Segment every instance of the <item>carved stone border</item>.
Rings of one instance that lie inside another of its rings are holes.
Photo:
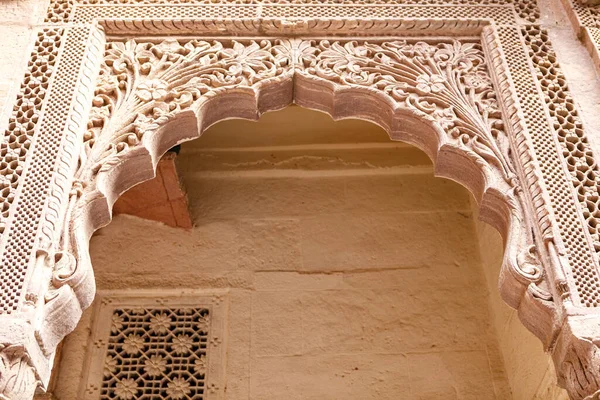
[[[42,71],[50,76],[38,83],[27,76],[0,154],[13,175],[3,185],[4,215],[0,301],[4,314],[0,318],[0,341],[7,350],[0,353],[6,370],[0,370],[0,390],[8,396],[27,399],[34,381],[47,382],[49,363],[57,343],[75,327],[81,313],[93,300],[94,284],[86,244],[94,230],[110,221],[110,208],[120,193],[132,185],[151,177],[160,154],[176,143],[197,136],[207,126],[223,118],[234,116],[255,119],[263,112],[293,102],[328,112],[334,117],[357,117],[384,125],[393,139],[405,140],[424,148],[436,162],[436,172],[464,183],[479,199],[483,217],[505,235],[506,251],[500,289],[505,301],[518,310],[521,319],[553,354],[560,382],[575,399],[591,398],[600,392],[600,354],[596,342],[600,336],[598,320],[600,293],[595,205],[597,168],[544,31],[534,23],[539,13],[533,2],[455,5],[421,5],[396,3],[347,5],[275,4],[258,1],[248,5],[216,4],[206,5],[200,0],[178,7],[151,0],[126,5],[104,4],[83,4],[60,0],[52,1],[48,21],[58,24],[54,30],[41,31],[40,42],[32,57],[33,76]],[[94,98],[94,84],[102,59],[105,31],[108,36],[159,36],[192,34],[203,37],[244,36],[258,38],[287,38],[310,34],[342,39],[349,36],[372,37],[371,42],[385,42],[404,36],[479,36],[504,120],[508,141],[500,157],[459,145],[439,115],[432,119],[423,113],[403,111],[390,99],[354,82],[323,79],[289,69],[277,81],[243,83],[237,90],[218,90],[187,111],[149,117],[141,135],[109,136],[100,125],[99,137],[108,140],[116,154],[109,161],[88,168],[86,147],[98,139],[85,130],[93,98],[97,113],[103,103]],[[47,32],[59,32],[60,50],[42,58]],[[413,129],[397,130],[393,116],[397,113],[412,125]],[[21,378],[13,378],[5,365],[18,365],[28,372]],[[500,174],[504,164],[515,173]],[[414,136],[418,129],[430,135]]]

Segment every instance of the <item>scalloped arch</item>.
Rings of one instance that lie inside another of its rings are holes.
[[[351,83],[338,67],[337,76],[327,75],[332,69],[320,73],[313,68],[298,68],[299,61],[289,63],[274,74],[252,82],[242,81],[230,85],[202,86],[196,81],[197,86],[174,91],[174,105],[164,106],[161,82],[150,80],[142,89],[151,94],[149,104],[141,103],[137,97],[120,107],[112,104],[112,115],[104,118],[99,135],[89,135],[95,140],[81,163],[70,201],[63,237],[63,250],[55,255],[56,265],[52,280],[54,288],[48,294],[44,320],[49,322],[38,334],[45,349],[50,353],[64,336],[74,329],[84,309],[90,305],[94,297],[95,287],[88,245],[93,232],[110,222],[112,206],[119,196],[132,186],[154,177],[157,164],[162,154],[175,145],[199,137],[208,127],[223,120],[235,118],[257,120],[263,113],[280,109],[293,104],[327,113],[335,120],[349,118],[365,120],[381,126],[393,140],[409,143],[425,151],[434,162],[435,175],[455,180],[473,193],[481,208],[480,217],[500,231],[505,243],[505,254],[500,280],[500,291],[506,302],[520,311],[524,324],[547,344],[554,311],[551,295],[544,286],[542,269],[533,246],[530,223],[525,214],[524,200],[510,158],[511,149],[493,152],[488,148],[473,144],[479,137],[475,128],[486,128],[461,121],[476,118],[480,104],[476,102],[454,105],[458,108],[475,108],[452,112],[455,127],[465,123],[465,131],[475,136],[466,137],[463,131],[453,130],[439,110],[444,103],[427,94],[426,90],[416,90],[426,99],[424,103],[415,95],[395,97],[379,85]],[[459,97],[467,91],[473,99],[477,92],[462,85],[458,87],[444,87],[451,94],[454,89]],[[179,102],[189,91],[201,87],[192,101]],[[420,79],[431,87],[435,84],[436,74],[430,72],[430,80]],[[415,76],[409,76],[398,91],[406,90],[404,83],[415,85]],[[95,100],[95,107],[106,107],[104,101]],[[453,72],[449,69],[447,81],[451,81]],[[134,124],[142,119],[142,130]],[[101,88],[98,93],[105,94],[110,91]],[[165,117],[164,109],[171,110]],[[105,147],[111,151],[107,157]]]

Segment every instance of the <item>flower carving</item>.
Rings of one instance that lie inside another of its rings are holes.
[[[485,88],[491,87],[491,81],[488,75],[482,71],[477,71],[472,73],[464,75],[464,82],[467,88],[470,88],[479,91]]]
[[[110,118],[110,110],[109,106],[101,106],[92,108],[90,115],[90,127],[95,126],[101,126],[104,122],[104,120]]]
[[[205,374],[206,372],[207,366],[207,362],[206,355],[202,354],[201,356],[194,361],[194,369],[196,373],[201,374]]]
[[[112,315],[111,332],[115,333],[122,329],[123,328],[124,318],[120,315],[116,313]]]
[[[126,378],[116,383],[115,388],[115,393],[118,399],[129,400],[133,399],[136,397],[138,390],[137,384],[134,379]]]
[[[429,74],[424,74],[417,77],[416,80],[417,84],[415,88],[424,94],[433,93],[438,93],[445,89],[445,85],[443,84],[447,81],[440,75],[436,74],[428,75]]]
[[[175,354],[185,354],[189,353],[193,345],[193,339],[188,335],[182,334],[177,336],[172,339],[172,348]]]
[[[178,377],[172,379],[172,381],[167,384],[167,388],[166,390],[169,397],[176,400],[182,399],[186,397],[190,392],[190,384],[185,379]]]
[[[425,42],[418,42],[413,45],[412,51],[413,50],[416,56],[420,56],[425,58],[429,58],[433,56],[437,51],[438,50],[436,46],[431,45]]]
[[[167,83],[159,79],[152,79],[139,84],[137,89],[136,94],[142,101],[148,101],[152,100],[161,101],[167,97],[168,93],[168,87]]]
[[[144,365],[144,369],[147,374],[151,376],[160,376],[165,370],[167,366],[167,361],[162,356],[158,355],[153,355],[149,357],[151,358],[145,360]]]
[[[118,360],[115,358],[111,356],[107,356],[105,360],[104,366],[103,370],[104,376],[111,376],[117,369],[118,364]]]
[[[373,83],[376,76],[370,73],[369,69],[366,69],[369,63],[369,57],[370,49],[366,46],[360,45],[355,41],[348,42],[342,45],[340,42],[329,43],[329,41],[322,41],[320,46],[324,49],[317,57],[313,54],[309,55],[313,60],[313,65],[318,76],[322,76],[329,79],[341,80],[350,83],[365,84],[369,84]]]
[[[136,334],[131,334],[126,338],[125,338],[122,346],[124,351],[128,354],[135,355],[139,353],[143,350],[145,343],[144,339],[140,336]]]
[[[197,323],[197,327],[199,331],[204,332],[208,332],[210,324],[209,314],[205,314],[200,317]]]
[[[119,81],[117,76],[106,73],[101,73],[97,79],[96,94],[110,94],[119,87]]]
[[[150,324],[150,328],[152,332],[159,334],[166,334],[170,327],[171,323],[171,319],[166,313],[161,313],[151,318]]]

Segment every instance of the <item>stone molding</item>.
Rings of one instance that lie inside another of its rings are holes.
[[[180,5],[154,0],[128,2],[52,0],[47,19],[48,26],[41,29],[0,153],[3,167],[2,262],[0,285],[0,334],[1,344],[0,385],[6,398],[26,398],[38,382],[44,389],[54,349],[63,337],[75,328],[83,310],[90,305],[96,290],[87,246],[94,231],[110,222],[112,206],[120,194],[136,184],[153,177],[159,157],[173,145],[198,137],[206,127],[226,118],[258,119],[262,113],[295,104],[327,112],[334,118],[361,118],[381,125],[392,138],[420,146],[435,162],[436,174],[461,182],[478,199],[482,218],[504,235],[505,255],[500,278],[500,294],[553,355],[559,380],[573,399],[596,399],[600,392],[600,336],[595,323],[600,313],[600,296],[597,167],[545,31],[536,23],[540,13],[534,1],[430,1],[425,5],[411,1],[350,2],[261,1],[181,1]],[[25,382],[1,386],[2,381]]]

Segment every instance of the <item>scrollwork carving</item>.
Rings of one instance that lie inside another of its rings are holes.
[[[0,344],[0,400],[31,400],[37,385],[37,380],[34,369],[29,363],[29,358],[22,346]]]

